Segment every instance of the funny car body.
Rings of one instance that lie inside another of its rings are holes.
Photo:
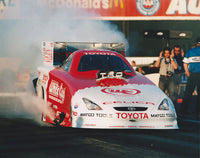
[[[77,43],[73,45],[68,43],[54,42],[43,42],[43,59],[44,65],[38,68],[37,90],[37,95],[45,100],[54,113],[53,118],[44,113],[42,116],[42,120],[50,123],[62,126],[79,128],[124,129],[178,129],[176,112],[172,102],[155,84],[141,74],[135,72],[123,55],[125,47],[124,44],[121,49],[121,44],[110,44],[110,47],[105,47],[101,45],[101,49],[93,48],[94,44],[85,44],[81,44],[84,49],[79,48]],[[62,48],[66,58],[64,60],[59,66],[54,65],[56,58],[53,56],[63,56],[57,52]],[[73,49],[75,51],[68,51]]]

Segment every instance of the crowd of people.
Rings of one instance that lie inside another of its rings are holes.
[[[137,68],[136,63],[133,59],[132,63],[131,63],[134,70],[144,75],[145,73],[142,68],[143,67],[138,67]]]
[[[185,53],[184,52],[180,45],[175,45],[172,49],[168,47],[165,48],[161,51],[157,60],[154,64],[155,67],[159,68],[159,75],[160,73],[159,81],[158,85],[161,90],[169,96],[174,103],[177,103],[178,98],[180,97],[180,93],[184,93],[182,95],[182,100],[181,98],[182,103],[177,114],[181,117],[189,116],[193,116],[198,119],[199,119],[200,113],[200,39],[197,39],[197,40],[191,48]],[[132,61],[132,66],[134,70],[140,72],[138,73],[144,74],[144,70],[140,67],[138,68],[135,61]],[[194,111],[192,107],[190,107],[192,101],[192,97],[193,93],[197,95],[197,102],[195,107]],[[185,83],[186,85],[182,91],[180,89],[180,85],[182,84]]]
[[[170,97],[172,101],[176,100],[178,96],[178,91],[179,85],[181,81],[181,77],[185,75],[187,76],[187,82],[182,104],[180,108],[180,115],[181,117],[185,116],[194,115],[195,111],[195,117],[199,118],[200,110],[200,57],[200,39],[198,39],[194,45],[186,52],[186,55],[179,45],[175,45],[171,50],[169,47],[164,48],[164,50],[160,52],[158,59],[155,63],[155,67],[159,67],[159,72],[160,76],[159,81],[159,88],[164,92]],[[196,88],[197,92],[197,103],[194,111],[192,111],[190,107],[192,99],[192,95]]]

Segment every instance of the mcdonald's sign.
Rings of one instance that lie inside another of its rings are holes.
[[[103,20],[178,20],[200,20],[200,0],[41,0],[35,0],[31,2],[34,3],[36,9],[37,8],[44,9],[41,7],[53,8],[57,8],[61,10],[78,9],[83,10],[87,12],[98,13],[95,16],[88,14],[88,18],[95,18]],[[24,9],[24,6],[30,5],[30,4],[30,1],[22,0],[0,0],[0,19],[13,18],[23,18],[23,16],[27,16],[27,14],[23,13]]]

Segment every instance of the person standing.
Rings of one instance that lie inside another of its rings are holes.
[[[136,64],[137,63],[133,60],[132,59],[131,64],[134,70],[136,70],[137,69]]]
[[[158,59],[155,63],[155,67],[160,67],[159,72],[160,76],[159,81],[159,87],[163,92],[168,93],[168,95],[173,101],[174,89],[174,70],[178,68],[178,65],[175,59],[173,58],[172,57],[169,46],[168,48],[167,46],[163,51],[161,51]]]
[[[197,86],[197,103],[195,108],[197,117],[200,111],[199,109],[200,103],[200,39],[198,39],[195,45],[189,50],[187,52],[183,60],[184,64],[183,64],[185,71],[185,73],[188,77],[188,79],[185,92],[184,95],[183,102],[181,108],[180,114],[184,115],[191,114],[192,112],[190,108],[189,110],[189,105],[191,104],[192,94]]]
[[[184,56],[184,52],[181,48],[180,45],[175,45],[171,52],[172,57],[175,58],[176,61],[178,65],[178,67],[179,68],[175,69],[174,80],[174,96],[176,100],[180,94],[178,94],[179,85],[181,82],[181,76],[185,75],[184,74],[183,60]]]

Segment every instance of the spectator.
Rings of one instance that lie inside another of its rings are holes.
[[[144,75],[145,75],[145,73],[142,68],[143,67],[139,67],[135,70]]]
[[[173,59],[174,57],[178,65],[178,67],[179,68],[175,69],[174,82],[174,94],[176,99],[177,99],[179,94],[178,93],[179,84],[181,83],[181,76],[184,75],[184,69],[183,64],[184,52],[181,48],[180,45],[175,45],[171,52]]]
[[[138,67],[137,69],[136,63],[133,59],[132,64],[132,66],[134,70],[144,75],[145,73],[142,68],[143,67]]]
[[[192,93],[194,92],[196,85],[197,87],[197,101],[196,110],[197,118],[199,113],[200,99],[200,39],[198,39],[194,47],[193,47],[189,50],[187,52],[183,60],[184,64],[183,65],[185,70],[185,74],[188,76],[188,80],[185,93],[184,94],[183,102],[182,104],[180,113],[183,115],[188,115],[192,114],[192,110],[188,108],[191,103]]]
[[[159,72],[160,76],[159,81],[159,87],[163,92],[168,93],[168,95],[173,101],[174,89],[174,81],[173,77],[174,73],[174,69],[176,69],[178,68],[178,64],[177,64],[175,59],[173,58],[172,57],[170,53],[170,48],[167,47],[163,50],[165,51],[161,51],[158,59],[155,63],[155,67],[160,67]]]
[[[133,60],[131,63],[134,70],[136,70],[137,66],[136,68],[136,62]]]

